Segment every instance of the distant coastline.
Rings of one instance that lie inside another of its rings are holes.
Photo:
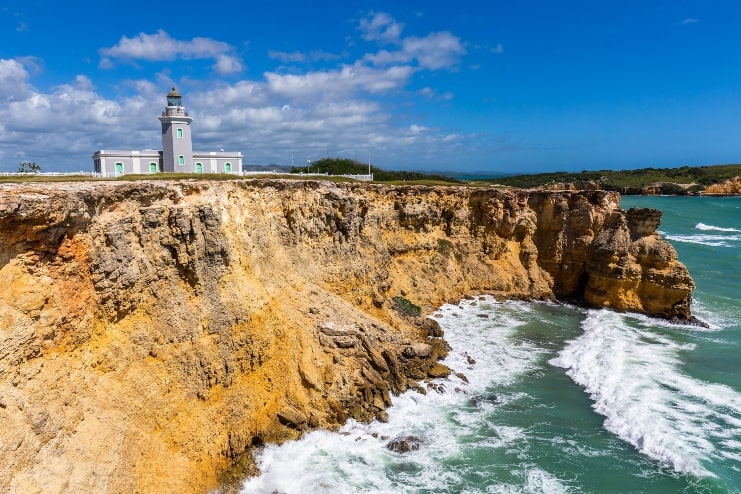
[[[670,168],[647,168],[631,170],[607,170],[572,172],[558,172],[491,177],[474,179],[474,181],[493,183],[499,185],[523,188],[536,188],[578,190],[589,190],[600,189],[619,192],[624,195],[703,195],[724,196],[741,194],[741,164]]]

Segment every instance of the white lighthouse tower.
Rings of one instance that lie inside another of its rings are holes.
[[[182,96],[174,87],[167,95],[167,106],[159,119],[162,126],[162,143],[163,147],[162,162],[162,172],[202,173],[202,170],[196,170],[194,166],[191,131],[190,125],[193,119],[189,116],[182,104]]]

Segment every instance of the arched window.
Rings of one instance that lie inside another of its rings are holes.
[[[124,170],[124,167],[122,162],[116,162],[115,165],[115,175],[118,176],[122,175]]]
[[[226,164],[225,162],[225,172],[227,173],[231,173],[231,163],[227,162]]]
[[[199,174],[200,174],[203,172],[202,167],[202,163],[196,163],[195,166],[195,172]]]

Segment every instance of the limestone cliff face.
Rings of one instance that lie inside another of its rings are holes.
[[[218,485],[220,475],[240,460],[252,444],[295,437],[308,428],[337,426],[351,416],[364,420],[383,415],[391,392],[400,392],[441,371],[434,362],[446,352],[431,321],[405,316],[394,310],[393,297],[404,297],[427,311],[467,294],[484,292],[503,297],[580,300],[590,304],[687,320],[693,282],[672,248],[655,234],[661,213],[651,210],[620,211],[618,194],[599,191],[504,191],[458,187],[400,187],[284,181],[163,182],[0,185],[0,447],[0,490],[16,492],[203,492]]]
[[[736,177],[723,182],[718,184],[714,184],[707,187],[703,193],[709,195],[741,195],[741,177]]]

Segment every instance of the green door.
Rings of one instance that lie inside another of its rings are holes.
[[[195,171],[196,173],[201,174],[202,172],[202,164],[200,163],[196,163],[195,167]]]
[[[150,170],[148,171],[153,174],[157,172],[157,164],[153,162],[148,166],[150,166]]]
[[[115,172],[116,176],[119,176],[123,174],[123,163],[117,162],[115,165]]]
[[[231,165],[230,163],[226,163],[225,166],[225,172],[227,173],[231,173]]]

